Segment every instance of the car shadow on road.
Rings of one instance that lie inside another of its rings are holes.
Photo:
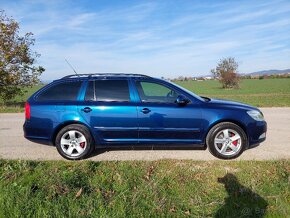
[[[113,151],[139,151],[158,150],[206,150],[206,147],[193,147],[189,145],[173,145],[169,146],[159,145],[147,145],[145,144],[141,146],[140,145],[136,146],[128,145],[122,145],[119,147],[101,148],[97,148],[86,158],[91,158],[95,156],[102,155],[100,154],[108,152]]]
[[[228,172],[224,177],[218,178],[218,182],[223,184],[228,194],[228,198],[225,198],[224,205],[220,208],[219,208],[214,217],[218,218],[233,217],[252,217],[259,218],[264,217],[267,209],[268,204],[266,200],[259,195],[248,188],[240,184],[236,176]]]

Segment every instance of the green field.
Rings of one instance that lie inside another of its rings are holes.
[[[246,103],[249,104],[260,107],[285,107],[290,106],[290,81],[289,77],[284,79],[264,79],[260,80],[256,79],[246,79],[241,81],[241,89],[222,89],[221,84],[217,81],[212,80],[208,81],[186,81],[178,82],[176,83],[192,91],[197,94],[210,97],[228,99]],[[10,101],[5,105],[0,100],[0,112],[23,112],[23,107],[25,102],[28,97],[42,86],[35,86],[35,87],[28,89],[26,94],[22,97],[18,97]]]
[[[44,86],[42,85],[37,85],[39,86],[34,86],[30,88],[26,88],[26,93],[22,96],[18,96],[15,98],[9,101],[5,104],[0,100],[0,113],[2,112],[6,113],[13,112],[23,112],[24,110],[24,106],[26,101],[31,95],[42,87]]]
[[[240,89],[222,89],[221,84],[217,81],[212,80],[208,81],[190,81],[176,82],[180,85],[199,95],[215,98],[229,99],[253,105],[259,107],[283,107],[290,106],[290,81],[289,77],[284,79],[264,79],[260,80],[256,79],[246,79],[241,81]]]
[[[290,215],[289,170],[290,162],[285,160],[277,161],[212,161],[208,162],[196,161],[165,160],[161,161],[102,162],[80,161],[76,162],[58,161],[18,161],[0,160],[0,217],[189,217],[264,217],[286,217]]]

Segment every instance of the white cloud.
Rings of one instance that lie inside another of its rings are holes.
[[[67,23],[68,27],[74,28],[79,27],[86,24],[91,21],[95,19],[96,18],[96,14],[94,13],[83,13],[72,17]]]

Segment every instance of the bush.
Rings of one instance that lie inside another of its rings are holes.
[[[217,69],[212,69],[211,71],[215,78],[217,78],[222,84],[223,88],[239,88],[240,77],[239,76],[237,72],[238,66],[238,64],[233,57],[231,57],[227,58],[221,59],[216,68]]]

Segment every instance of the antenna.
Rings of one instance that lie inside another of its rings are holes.
[[[69,60],[65,59],[66,62],[74,72],[78,77],[79,77],[78,73],[76,71],[68,61]]]

